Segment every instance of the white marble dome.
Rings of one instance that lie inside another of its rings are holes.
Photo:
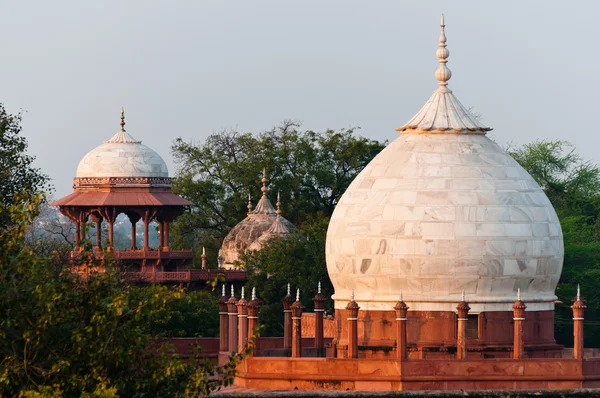
[[[411,310],[432,311],[454,311],[464,290],[473,313],[485,311],[510,311],[519,290],[529,310],[550,310],[554,309],[555,289],[561,273],[564,253],[562,233],[558,218],[549,200],[534,179],[509,155],[484,134],[490,129],[480,124],[460,103],[447,87],[449,73],[436,73],[441,86],[416,116],[399,130],[402,134],[373,159],[349,186],[334,210],[327,232],[326,255],[328,272],[335,289],[335,308],[344,309],[352,292],[362,309],[391,311],[401,291]],[[441,68],[446,68],[447,51],[441,53]],[[445,37],[442,31],[441,42],[445,48]]]
[[[81,160],[77,168],[76,178],[95,177],[168,177],[168,170],[165,162],[156,152],[133,138],[123,128],[110,139],[86,154]],[[124,121],[122,121],[122,128],[124,125]]]

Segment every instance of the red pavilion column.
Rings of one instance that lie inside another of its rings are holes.
[[[228,325],[229,329],[228,336],[228,352],[238,352],[237,341],[237,331],[238,327],[237,322],[237,310],[236,306],[237,302],[234,295],[234,287],[232,284],[231,289],[231,296],[227,302],[228,310]]]
[[[463,360],[467,358],[467,330],[468,314],[470,307],[466,301],[464,292],[461,301],[456,308],[458,315],[457,322],[458,320],[457,333],[457,344],[456,359]]]
[[[169,251],[170,250],[169,245],[169,229],[170,223],[167,221],[165,221],[164,226],[164,237],[163,246],[165,251]]]
[[[291,356],[295,358],[301,357],[302,345],[302,326],[301,322],[302,318],[302,314],[304,307],[300,301],[300,289],[297,289],[296,301],[291,305],[292,317],[292,339]]]
[[[580,288],[578,284],[577,289],[577,295],[575,300],[571,308],[573,311],[574,337],[574,352],[573,350],[574,359],[583,359],[584,355],[584,332],[583,328],[584,314],[584,310],[587,308],[580,296]]]
[[[520,289],[518,289],[518,295],[517,300],[513,305],[513,313],[514,335],[513,359],[522,359],[524,355],[523,323],[525,319],[524,316],[525,309],[527,308],[523,301],[521,301],[520,296]]]
[[[102,225],[103,217],[98,214],[93,213],[95,214],[92,214],[92,220],[95,222],[96,226],[96,238],[95,245],[98,250],[100,250],[102,246],[101,242],[102,236]]]
[[[76,228],[75,237],[75,248],[79,247],[81,242],[81,224],[79,220],[78,219],[75,223]]]
[[[241,296],[240,300],[236,303],[238,315],[238,346],[239,352],[245,352],[247,347],[248,339],[248,304],[244,296],[245,296],[244,287],[242,287],[241,292]]]
[[[164,245],[164,221],[159,221],[159,250],[162,250]]]
[[[400,300],[396,304],[394,308],[396,315],[396,319],[397,327],[396,331],[397,335],[396,337],[397,343],[397,356],[400,361],[407,359],[407,331],[406,327],[407,317],[407,312],[409,308],[405,303],[402,298],[402,292],[400,295]]]
[[[248,303],[248,332],[253,344],[252,347],[252,355],[255,355],[256,351],[256,347],[257,343],[256,338],[258,334],[259,324],[259,319],[260,303],[256,296],[256,290],[253,286],[251,299]]]
[[[358,312],[360,307],[358,305],[354,300],[354,292],[352,292],[351,299],[346,308],[347,317],[348,325],[348,359],[354,359],[358,358]]]
[[[292,345],[292,315],[291,306],[294,301],[293,297],[291,296],[290,285],[288,282],[287,291],[287,295],[283,298],[284,316],[284,349],[289,349]]]
[[[228,301],[225,294],[225,283],[222,286],[222,295],[219,300],[219,322],[220,326],[219,343],[219,352],[227,352],[228,350]]]
[[[324,312],[324,304],[325,298],[322,294],[321,289],[321,284],[319,281],[318,285],[318,289],[317,293],[313,299],[314,304],[315,320],[315,347],[319,350],[318,355],[323,357],[324,353],[323,351],[324,349],[324,318],[323,320]]]
[[[114,246],[114,224],[116,221],[117,215],[117,211],[115,207],[106,207],[101,209],[101,214],[106,221],[108,226],[109,250],[113,250]]]
[[[137,240],[136,227],[137,222],[141,219],[141,217],[138,213],[132,212],[127,212],[126,214],[131,224],[131,250],[137,250],[137,246],[136,241]]]

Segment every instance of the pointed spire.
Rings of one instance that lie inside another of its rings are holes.
[[[439,47],[436,53],[437,58],[438,57],[440,66],[436,69],[435,75],[436,79],[440,82],[440,86],[443,87],[447,86],[447,81],[451,79],[452,74],[450,70],[446,65],[449,54],[446,43],[444,15],[442,13],[440,23],[441,31],[439,41]]]
[[[234,287],[232,283],[231,288],[231,297],[234,297]]]
[[[320,294],[322,293],[321,286],[321,281],[319,281],[318,284],[318,292],[316,293]]]
[[[222,297],[225,297],[226,293],[225,283],[224,285],[223,283],[222,288]]]
[[[291,286],[289,282],[287,285],[287,295],[290,296],[291,296]]]
[[[466,300],[466,296],[465,291],[463,288],[462,295],[462,300],[460,301],[465,302]],[[442,17],[443,19],[443,16]]]
[[[205,246],[204,248],[203,246],[202,251],[202,256],[206,256]]]
[[[354,293],[354,289],[352,289],[350,299],[350,301],[354,301],[355,296]]]
[[[242,286],[241,291],[241,298],[244,299],[245,299],[245,290],[244,286]]]
[[[520,288],[518,288],[517,297],[517,301],[521,301],[521,295]]]
[[[300,301],[300,290],[298,287],[296,297],[296,301]]]
[[[278,192],[277,196],[276,209],[276,213],[278,218],[280,218],[281,213],[280,204],[281,206],[280,196],[280,192]]]
[[[266,168],[263,168],[263,176],[261,182],[262,180],[262,186],[261,190],[262,194],[262,197],[266,197],[266,193],[267,189],[266,184],[267,181],[266,176]]]
[[[576,300],[579,301],[581,300],[580,290],[580,286],[578,282],[577,287],[577,291]]]
[[[402,302],[403,302],[403,292],[401,288],[400,290],[399,301]]]
[[[248,196],[248,202],[247,207],[248,211],[247,214],[250,215],[252,211],[252,209],[251,194],[249,191]]]
[[[121,123],[120,121],[121,130],[119,131],[124,132],[126,131],[124,127],[125,125],[125,114],[124,109],[122,106],[121,113]]]
[[[254,287],[253,286],[252,291],[251,300],[256,301],[256,288]]]

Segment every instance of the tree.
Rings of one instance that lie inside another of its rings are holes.
[[[40,198],[26,195],[15,195],[15,204],[7,209],[0,208],[0,213],[10,226],[0,231],[0,395],[4,396],[69,397],[81,396],[124,397],[147,396],[192,396],[205,395],[222,384],[232,382],[235,366],[244,355],[235,354],[225,367],[217,367],[193,354],[188,362],[171,353],[169,345],[160,343],[153,331],[160,325],[169,324],[171,312],[186,295],[182,289],[169,289],[163,286],[138,287],[127,283],[109,259],[104,262],[107,272],[93,272],[98,262],[89,256],[90,273],[83,278],[71,273],[67,267],[55,268],[50,259],[35,253],[23,243],[27,229],[37,215]]]
[[[271,192],[281,191],[284,216],[297,226],[312,222],[314,215],[329,218],[339,199],[350,183],[368,162],[384,147],[385,143],[357,136],[356,129],[328,130],[322,133],[301,130],[298,122],[286,121],[280,125],[256,135],[229,130],[210,135],[204,143],[198,144],[177,139],[171,149],[179,167],[173,186],[174,191],[197,205],[192,212],[183,215],[176,221],[172,235],[177,246],[197,247],[200,243],[208,249],[210,264],[216,264],[216,254],[224,237],[229,230],[245,217],[248,192],[255,198],[260,197],[260,182],[262,170],[266,168]]]
[[[5,110],[4,105],[0,103],[0,182],[0,207],[3,211],[3,217],[0,217],[0,230],[7,227],[8,221],[8,209],[15,203],[17,195],[26,191],[30,196],[41,192],[49,188],[49,177],[41,172],[38,168],[33,167],[34,157],[27,155],[26,151],[28,146],[27,141],[24,137],[19,135],[21,132],[21,114],[14,115],[10,114]]]

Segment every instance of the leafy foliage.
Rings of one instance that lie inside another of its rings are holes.
[[[300,125],[294,122],[287,121],[274,128],[256,135],[234,131],[225,131],[211,135],[203,144],[187,143],[178,138],[173,145],[173,153],[180,166],[174,184],[174,191],[197,205],[192,212],[184,215],[178,219],[173,229],[174,244],[187,247],[206,246],[210,264],[216,264],[217,251],[226,233],[245,217],[248,192],[256,199],[260,196],[260,181],[263,168],[267,170],[271,192],[281,191],[283,215],[297,226],[312,222],[314,217],[329,217],[339,199],[353,179],[372,158],[384,147],[383,143],[356,136],[354,129],[334,131],[328,130],[322,133],[300,130]]]
[[[186,296],[182,289],[171,290],[163,286],[136,287],[128,284],[108,261],[102,265],[110,270],[106,272],[94,272],[95,261],[90,257],[91,271],[86,277],[78,277],[65,267],[55,268],[50,258],[38,255],[23,243],[28,226],[36,217],[40,198],[26,195],[15,195],[15,203],[8,210],[0,209],[10,227],[0,232],[0,359],[0,394],[8,396],[83,396],[87,397],[184,396],[205,395],[222,384],[231,382],[238,362],[243,356],[236,353],[225,367],[216,367],[192,354],[190,361],[184,361],[172,353],[168,344],[160,343],[152,332],[159,325],[169,324],[173,310]]]
[[[18,195],[24,192],[30,195],[39,193],[48,188],[49,177],[33,166],[34,157],[26,154],[28,144],[26,139],[19,135],[21,131],[21,114],[14,115],[10,114],[5,110],[4,105],[0,103],[0,209],[4,210],[0,214],[0,230],[7,227],[9,220],[8,216],[10,207],[16,203]]]

